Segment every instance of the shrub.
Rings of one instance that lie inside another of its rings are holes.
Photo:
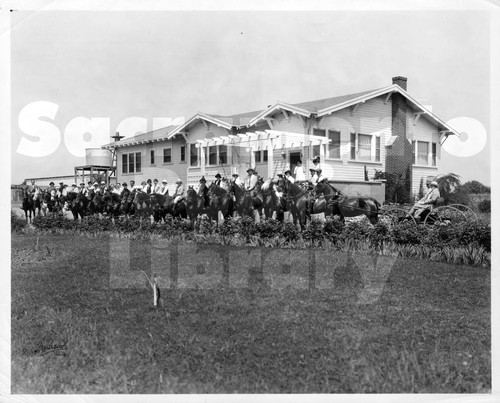
[[[420,244],[427,234],[426,233],[426,227],[422,226],[417,226],[412,222],[407,221],[403,221],[392,228],[390,232],[390,240],[399,245],[409,245],[411,244],[416,245]]]
[[[294,242],[298,241],[300,237],[300,233],[296,225],[291,222],[287,221],[283,225],[281,229],[281,235],[285,240],[290,242]]]
[[[260,236],[264,238],[272,238],[280,235],[282,231],[282,227],[280,222],[274,219],[266,219],[257,224],[256,225],[256,229]]]
[[[483,200],[478,203],[478,208],[479,212],[484,213],[491,213],[491,200]]]
[[[251,217],[244,217],[239,221],[240,227],[240,231],[241,235],[245,237],[247,241],[251,238],[250,237],[254,236],[258,233],[257,228],[255,223]]]
[[[337,219],[329,216],[324,224],[323,230],[326,238],[331,242],[335,244],[343,233],[345,226],[343,222]]]
[[[12,211],[11,212],[11,231],[16,232],[21,232],[27,225],[27,224],[26,220],[18,216]]]
[[[302,233],[302,237],[304,240],[313,241],[320,243],[324,241],[325,237],[325,233],[323,229],[323,224],[321,221],[317,220],[312,220],[309,226],[304,229]]]

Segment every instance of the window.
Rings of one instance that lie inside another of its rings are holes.
[[[436,166],[437,164],[437,143],[432,142],[432,166]]]
[[[323,129],[314,128],[313,131],[313,135],[317,136],[321,136],[326,137],[326,131],[327,130]]]
[[[219,163],[222,164],[227,164],[228,160],[228,150],[226,145],[220,145],[219,148]]]
[[[141,171],[141,155],[140,151],[135,153],[122,154],[122,173],[124,174],[137,172],[138,173],[142,172]]]
[[[380,162],[381,156],[381,141],[380,137],[365,134],[355,133],[350,133],[350,159],[354,160]]]
[[[154,150],[150,150],[150,164],[153,165],[155,164],[155,154]]]
[[[134,173],[135,169],[134,171],[134,154],[132,153],[130,154],[129,155],[129,173]]]
[[[430,143],[417,141],[417,165],[428,165],[429,144]]]
[[[415,155],[416,149],[416,141],[412,141],[412,164],[416,164],[416,159]]]
[[[217,146],[209,146],[209,157],[208,164],[211,165],[217,165]]]
[[[127,174],[128,172],[128,156],[127,154],[123,154],[122,157],[122,172],[123,174]]]
[[[268,160],[268,150],[264,150],[262,151],[263,155],[262,158],[263,162],[267,162]]]
[[[172,154],[172,149],[170,148],[164,148],[163,151],[163,162],[164,164],[171,163],[172,161],[172,157],[171,152]]]
[[[351,133],[350,136],[350,146],[351,144],[350,150],[351,148],[350,157],[353,160],[357,159],[356,158],[356,133]]]
[[[331,141],[328,145],[328,154],[327,154],[329,158],[340,158],[340,146],[341,142],[340,137],[340,132],[336,131],[329,130],[328,133],[328,137]]]
[[[261,161],[261,152],[259,151],[255,151],[254,153],[255,163],[260,163]]]
[[[186,160],[186,148],[185,146],[181,146],[180,149],[180,160],[181,162],[185,162]]]
[[[142,153],[138,152],[135,154],[136,166],[136,172],[139,173],[141,172],[141,154]]]
[[[375,160],[376,162],[380,162],[381,154],[381,139],[379,135],[377,138],[376,136],[375,154]]]
[[[191,144],[189,145],[190,149],[190,166],[197,166],[198,164],[198,150],[195,146],[195,144]]]

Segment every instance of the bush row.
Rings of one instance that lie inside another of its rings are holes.
[[[121,234],[154,235],[167,238],[189,233],[205,235],[218,234],[224,241],[235,236],[248,242],[255,237],[264,239],[279,238],[284,242],[313,241],[319,246],[326,241],[334,245],[345,240],[368,240],[373,248],[379,248],[385,243],[393,243],[397,245],[410,245],[463,247],[471,245],[481,247],[490,253],[491,249],[491,225],[481,220],[456,223],[449,225],[432,226],[416,225],[407,221],[394,225],[379,223],[373,226],[365,220],[349,222],[345,224],[338,220],[329,218],[325,222],[313,221],[303,232],[290,222],[283,223],[272,219],[255,222],[249,218],[239,218],[226,220],[217,227],[214,223],[207,219],[202,219],[193,227],[188,220],[181,221],[169,218],[163,223],[152,223],[148,220],[141,220],[137,218],[111,220],[110,218],[87,217],[80,221],[69,220],[59,216],[36,217],[32,223],[36,229],[43,232],[60,232],[60,230],[94,234],[105,232],[113,232]],[[23,228],[20,223],[17,227],[12,226],[13,230]]]

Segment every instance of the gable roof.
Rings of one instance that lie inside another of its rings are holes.
[[[112,142],[102,146],[101,148],[106,149],[118,147],[134,145],[148,143],[153,143],[151,142],[166,140],[169,133],[179,126],[172,125],[162,128],[158,129],[148,132],[122,139],[118,141]]]
[[[415,114],[422,116],[438,126],[439,131],[446,137],[450,134],[460,136],[460,134],[413,98],[403,88],[396,84],[392,85],[372,90],[306,102],[291,104],[279,101],[264,110],[228,115],[211,114],[199,112],[183,124],[178,126],[171,126],[135,136],[102,146],[102,148],[110,148],[166,140],[170,139],[181,133],[184,137],[186,129],[196,121],[206,121],[227,129],[247,127],[254,126],[257,122],[278,111],[285,110],[306,117],[321,117],[383,95],[389,96],[396,91],[405,97],[410,107],[416,110]]]

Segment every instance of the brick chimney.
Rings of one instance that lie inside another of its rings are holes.
[[[396,92],[391,95],[392,111],[392,123],[391,127],[392,135],[396,137],[391,146],[387,147],[386,154],[386,171],[388,175],[388,181],[386,188],[386,200],[394,202],[399,202],[404,203],[412,201],[412,166],[413,152],[411,143],[407,138],[407,101],[404,96]],[[398,85],[405,90],[407,89],[407,78],[399,76],[392,78],[393,83]],[[401,185],[394,187],[389,182],[400,183]]]
[[[400,87],[406,91],[407,89],[407,78],[405,77],[399,76],[395,76],[397,77],[393,77],[392,80],[393,84],[399,85]]]

